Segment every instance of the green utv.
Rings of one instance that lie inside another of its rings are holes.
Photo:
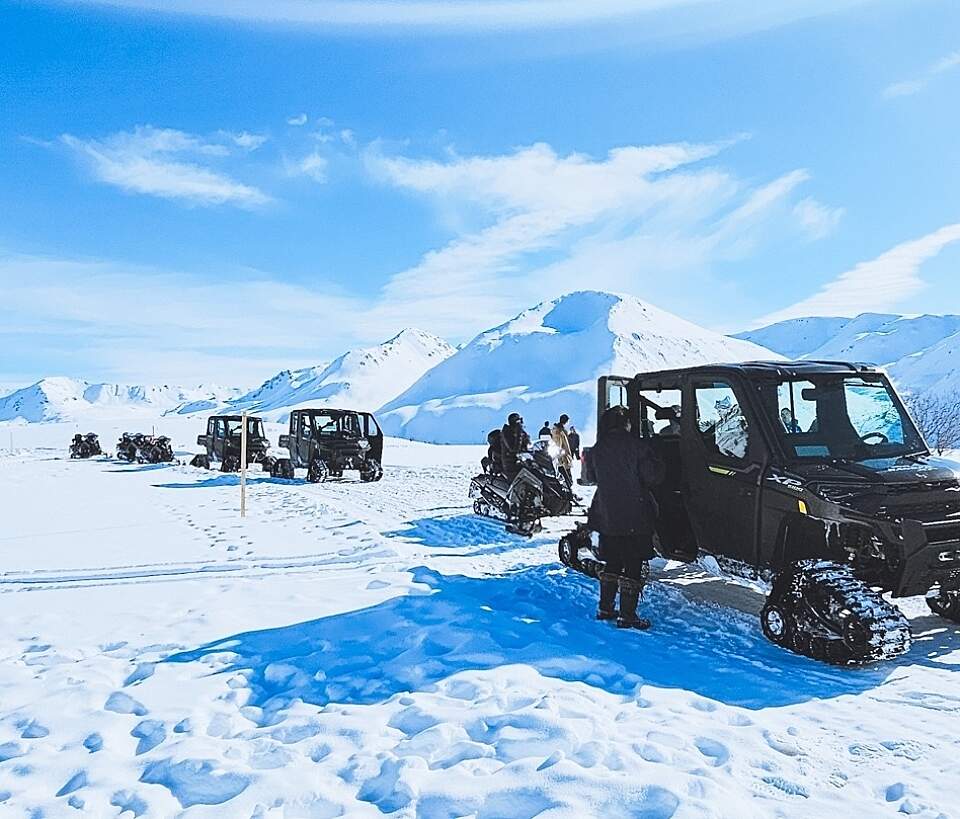
[[[305,468],[307,481],[322,482],[330,478],[341,478],[345,470],[356,470],[363,482],[376,482],[383,477],[382,460],[384,436],[374,416],[366,412],[338,409],[301,409],[290,412],[289,433],[279,436],[279,447],[288,449],[291,458],[282,465],[291,478],[295,468]]]
[[[885,373],[868,365],[817,361],[718,364],[598,380],[598,413],[618,404],[629,409],[635,433],[649,440],[666,463],[666,481],[654,491],[661,509],[657,530],[658,552],[664,558],[689,562],[710,557],[724,574],[766,582],[770,592],[760,616],[763,633],[774,643],[801,654],[839,665],[859,665],[903,655],[911,645],[910,625],[899,609],[883,598],[924,595],[932,612],[960,623],[960,463],[933,456]],[[582,527],[560,540],[560,562],[593,577],[603,570],[602,558],[587,528]],[[590,483],[587,453],[584,483]]]

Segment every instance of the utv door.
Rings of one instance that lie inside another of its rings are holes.
[[[212,449],[214,459],[222,461],[226,457],[225,446],[227,432],[225,419],[217,418],[214,423],[214,427],[212,439]]]
[[[757,522],[761,468],[759,455],[763,445],[760,428],[744,396],[742,386],[730,378],[705,376],[687,382],[683,397],[681,448],[684,468],[685,501],[694,533],[701,550],[756,565]]]
[[[607,409],[617,406],[630,407],[628,388],[632,380],[631,378],[610,375],[598,378],[598,390],[597,421],[599,429],[600,418]]]
[[[382,462],[383,446],[383,434],[374,416],[370,414],[365,414],[362,416],[363,432],[364,436],[370,444],[369,457],[378,462]]]

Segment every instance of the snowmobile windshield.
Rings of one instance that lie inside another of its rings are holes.
[[[773,422],[788,455],[800,459],[832,459],[863,461],[879,458],[892,458],[928,452],[921,436],[888,381],[881,375],[857,375],[827,374],[781,381],[776,385],[775,406],[771,392],[767,393],[767,405],[774,414]]]

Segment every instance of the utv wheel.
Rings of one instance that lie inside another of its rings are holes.
[[[931,592],[926,598],[927,603],[932,612],[942,617],[956,622],[960,622],[960,590],[937,590],[935,593]]]
[[[361,471],[361,480],[364,482],[376,482],[382,479],[383,475],[383,469],[381,464],[376,461],[371,461],[366,464],[365,469]]]
[[[785,611],[776,603],[768,602],[761,611],[760,615],[762,631],[771,642],[781,646],[789,646],[791,642],[791,633],[789,617]]]
[[[568,567],[576,569],[580,569],[579,548],[575,541],[575,534],[571,533],[561,538],[558,546],[559,559],[562,564]]]
[[[190,465],[197,468],[208,469],[210,468],[210,464],[209,457],[204,454],[199,454],[194,457],[190,463]]]
[[[312,483],[321,483],[327,480],[329,476],[329,469],[326,463],[319,458],[315,458],[309,465],[307,473],[307,480]]]
[[[226,473],[239,471],[240,466],[239,459],[235,456],[227,456],[221,463],[221,472]]]

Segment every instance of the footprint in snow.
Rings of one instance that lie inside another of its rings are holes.
[[[730,753],[727,747],[722,743],[716,740],[705,737],[699,737],[695,740],[695,744],[701,754],[708,758],[712,766],[719,767],[727,763],[730,757]]]

